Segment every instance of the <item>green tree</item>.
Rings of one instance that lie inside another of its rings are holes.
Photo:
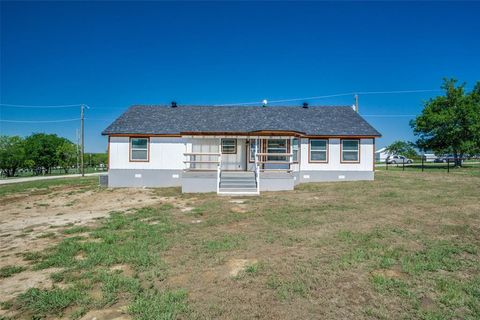
[[[50,173],[52,168],[59,165],[59,161],[57,155],[57,150],[65,141],[69,141],[64,138],[59,137],[55,134],[36,133],[31,135],[25,139],[25,148],[27,156],[27,159],[33,161],[34,165],[34,173],[39,174],[43,172]]]
[[[14,176],[17,172],[18,169],[23,167],[25,160],[25,140],[18,136],[0,136],[0,169],[5,176],[10,177]]]
[[[386,151],[391,154],[398,155],[403,155],[409,158],[414,158],[418,157],[418,155],[414,147],[413,143],[404,141],[400,141],[398,140],[386,147]]]
[[[90,153],[92,154],[88,154],[89,162],[91,162],[90,165],[95,167],[106,166],[108,161],[108,155],[105,153]]]
[[[62,138],[64,141],[57,147],[56,151],[56,155],[58,163],[58,165],[66,172],[64,173],[68,173],[69,169],[76,164],[77,152],[76,146],[70,141]]]
[[[410,124],[414,130],[414,134],[419,137],[416,143],[417,146],[424,150],[430,149],[442,153],[452,153],[455,158],[455,164],[459,166],[464,154],[477,152],[480,148],[480,83],[478,81],[471,93],[465,93],[465,83],[457,86],[457,80],[453,79],[444,79],[444,83],[441,87],[444,91],[444,95],[433,98],[427,101],[421,114],[416,119],[412,120]]]

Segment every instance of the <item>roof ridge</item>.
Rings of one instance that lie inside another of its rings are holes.
[[[338,108],[336,107],[345,108],[353,108],[349,105],[309,105],[308,108],[305,108],[301,105],[269,105],[265,106],[259,105],[248,105],[243,106],[239,105],[228,105],[230,106],[224,105],[221,106],[217,105],[195,105],[188,104],[184,105],[177,105],[176,108],[187,107],[193,107],[197,108],[201,107],[208,108],[295,108],[295,107],[304,109],[313,108]],[[171,107],[171,105],[165,104],[134,104],[129,107]]]

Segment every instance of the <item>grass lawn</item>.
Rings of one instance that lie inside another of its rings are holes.
[[[24,273],[52,269],[53,285],[47,288],[31,288],[12,300],[1,301],[1,307],[15,313],[18,318],[80,318],[93,310],[104,310],[136,319],[323,319],[480,319],[480,175],[476,170],[459,169],[450,173],[409,171],[401,172],[389,169],[376,172],[376,181],[303,184],[291,192],[267,192],[258,197],[241,198],[219,197],[214,194],[191,195],[181,194],[177,188],[155,190],[159,202],[153,206],[127,210],[120,207],[108,217],[88,226],[67,226],[56,244],[47,250],[24,252],[25,270],[11,267],[2,270],[2,277],[12,277]],[[17,185],[13,191],[7,186],[0,187],[0,195],[30,188]],[[79,183],[79,188],[94,187],[96,181],[87,178]]]
[[[98,185],[99,177],[93,176],[89,177],[85,177],[67,178],[44,180],[40,180],[27,182],[7,184],[5,185],[0,185],[0,197],[11,194],[21,192],[27,192],[37,191],[47,193],[49,192],[49,189],[59,187],[90,188],[94,188]]]
[[[51,169],[50,173],[43,175],[46,176],[57,176],[73,174],[80,174],[79,170],[75,169],[69,169],[67,174],[63,169]],[[0,176],[0,180],[5,179],[11,179],[27,177],[36,177],[36,175],[34,175],[33,171],[20,171],[22,172],[17,172],[16,176],[12,177],[10,177]],[[86,167],[85,168],[85,173],[88,173],[107,172],[106,168]]]

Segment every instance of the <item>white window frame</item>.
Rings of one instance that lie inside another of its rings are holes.
[[[150,138],[148,137],[130,137],[129,144],[129,161],[132,162],[149,162],[149,156]],[[145,140],[147,141],[146,145],[146,149],[144,148],[133,147],[133,140],[136,140],[134,139],[141,140]],[[133,151],[140,151],[146,151],[146,158],[134,159],[133,156]]]

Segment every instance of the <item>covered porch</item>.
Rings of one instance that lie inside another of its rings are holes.
[[[232,136],[184,136],[188,141],[185,146],[184,161],[185,166],[183,177],[185,184],[184,192],[197,192],[196,190],[207,186],[210,191],[215,191],[220,194],[257,194],[261,191],[292,190],[294,183],[294,172],[298,170],[299,138],[292,136]],[[216,190],[211,190],[214,185]]]

